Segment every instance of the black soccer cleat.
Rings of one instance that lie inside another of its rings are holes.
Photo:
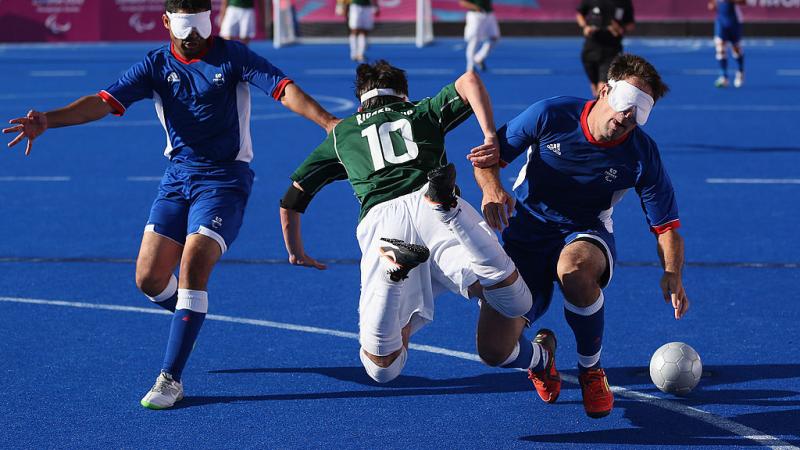
[[[418,265],[427,261],[429,257],[430,253],[429,249],[422,245],[410,244],[399,239],[381,238],[381,240],[386,242],[390,245],[380,247],[379,249],[382,257],[388,261],[392,267],[387,273],[392,281],[397,282],[401,281],[407,278],[410,271]]]
[[[456,187],[455,183],[456,177],[456,170],[453,163],[450,163],[445,166],[439,167],[428,172],[427,177],[429,181],[428,188],[425,194],[425,198],[439,209],[447,211],[457,206]]]

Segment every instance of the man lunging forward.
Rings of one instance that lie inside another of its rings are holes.
[[[434,318],[434,298],[446,290],[483,299],[477,332],[478,354],[489,365],[541,369],[547,359],[540,344],[518,343],[526,322],[522,315],[530,309],[531,297],[514,264],[502,250],[496,237],[473,208],[454,194],[455,173],[452,165],[448,165],[444,147],[444,135],[475,112],[486,143],[470,157],[478,165],[497,165],[496,133],[488,94],[478,76],[470,71],[440,90],[435,96],[415,103],[408,100],[408,87],[404,71],[378,60],[374,65],[362,64],[357,68],[356,95],[361,101],[360,111],[339,123],[328,137],[291,176],[293,182],[281,203],[281,219],[290,263],[322,269],[326,267],[306,254],[300,233],[300,217],[311,200],[322,187],[335,180],[349,180],[362,206],[357,235],[361,250],[360,358],[369,376],[380,383],[396,379],[406,362],[408,343],[411,335]]]
[[[31,110],[26,117],[11,120],[12,127],[4,129],[4,133],[20,132],[8,145],[28,139],[26,154],[30,152],[33,140],[49,129],[85,123],[101,119],[110,113],[121,116],[132,103],[151,97],[168,137],[164,153],[170,160],[146,225],[136,266],[136,284],[155,304],[174,312],[165,357],[155,385],[141,401],[142,406],[153,409],[169,408],[183,398],[182,373],[208,309],[207,285],[213,266],[238,236],[254,175],[249,165],[254,153],[249,131],[250,85],[260,89],[293,111],[330,130],[337,120],[309,97],[277,68],[242,44],[211,36],[211,0],[167,0],[163,23],[170,32],[171,43],[148,53],[144,59],[130,68],[119,80],[98,94],[82,97],[66,107],[44,113]],[[179,278],[172,274],[180,260]]]

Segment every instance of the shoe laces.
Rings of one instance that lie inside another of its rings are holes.
[[[151,391],[160,393],[165,394],[172,394],[178,390],[176,386],[175,387],[176,382],[172,379],[166,377],[166,376],[160,375],[156,381]]]
[[[583,388],[595,397],[602,395],[604,395],[607,390],[605,379],[605,373],[600,369],[588,370],[582,377],[584,381]]]

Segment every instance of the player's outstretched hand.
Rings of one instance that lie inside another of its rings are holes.
[[[498,188],[484,190],[482,205],[482,213],[487,224],[494,230],[501,231],[508,226],[509,219],[513,213],[516,199],[499,186]]]
[[[323,263],[319,262],[313,258],[305,254],[299,255],[289,255],[289,260],[290,264],[299,266],[308,267],[314,268],[319,270],[323,270],[327,269],[327,265]]]
[[[14,125],[2,130],[4,134],[19,132],[19,133],[12,141],[8,143],[8,147],[12,147],[18,143],[24,138],[28,138],[25,155],[29,155],[32,147],[33,140],[46,131],[47,127],[47,120],[45,114],[37,111],[32,110],[24,117],[13,119],[8,122]]]
[[[680,319],[687,311],[689,307],[689,300],[683,287],[680,274],[665,271],[661,279],[660,284],[665,302],[670,303],[674,310],[674,316],[676,320]]]
[[[500,159],[499,143],[496,136],[485,137],[484,144],[474,147],[466,157],[471,162],[473,166],[480,168],[487,168],[499,163]]]

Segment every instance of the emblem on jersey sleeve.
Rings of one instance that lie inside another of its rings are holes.
[[[217,216],[216,215],[212,221],[212,228],[214,229],[218,229],[222,226],[223,220],[221,217]]]
[[[560,156],[561,154],[560,143],[552,143],[546,145],[547,149]]]
[[[213,83],[214,85],[220,87],[224,85],[225,80],[222,73],[218,73],[214,75]]]
[[[180,82],[180,78],[176,72],[172,72],[166,77],[168,78],[166,80],[170,83],[178,83]]]
[[[614,168],[610,168],[604,172],[605,176],[605,181],[610,182],[612,182],[617,178],[618,174],[617,176],[618,171]]]

